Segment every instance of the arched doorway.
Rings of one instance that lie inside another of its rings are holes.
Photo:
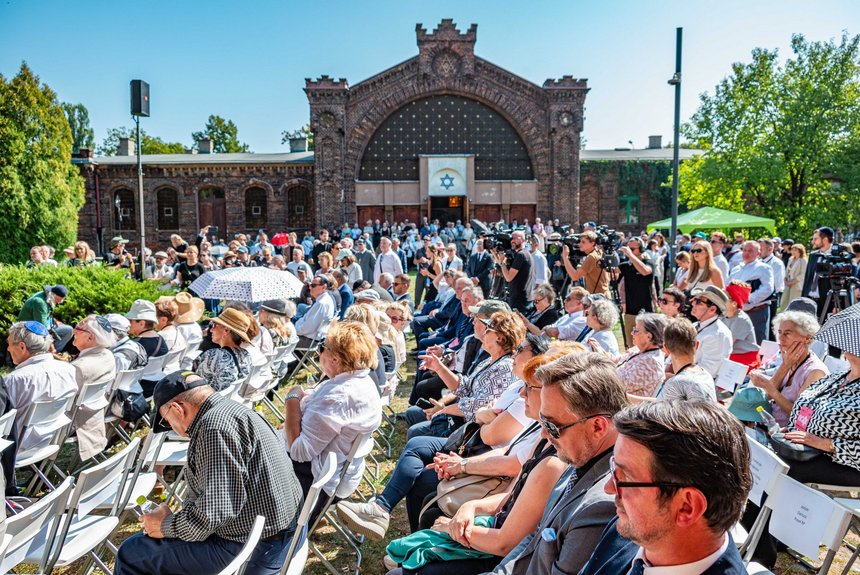
[[[210,226],[214,226],[218,228],[218,235],[222,238],[228,238],[226,210],[225,194],[223,189],[215,188],[202,188],[198,194],[198,211],[200,227]]]

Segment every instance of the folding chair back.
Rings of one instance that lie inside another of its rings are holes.
[[[82,407],[95,411],[106,408],[109,404],[108,397],[109,392],[114,380],[110,380],[102,382],[86,382],[79,392],[76,400],[75,413]]]
[[[283,565],[280,571],[280,575],[301,575],[308,555],[308,546],[307,537],[309,536],[307,522],[321,495],[323,486],[331,480],[337,469],[337,457],[335,453],[329,451],[320,475],[311,486],[305,499],[297,521],[297,528],[291,542]]]
[[[34,402],[29,408],[23,422],[23,428],[19,442],[19,446],[30,445],[23,449],[19,448],[16,460],[16,467],[20,467],[43,460],[57,452],[65,437],[65,433],[72,421],[67,415],[75,399],[74,394],[64,398]],[[54,452],[32,462],[28,460],[42,454],[52,447]]]
[[[253,524],[247,541],[239,553],[218,575],[242,575],[254,550],[259,542],[265,523],[265,518],[262,516],[257,516]]]
[[[6,533],[12,537],[5,554],[0,561],[0,572],[6,573],[22,562],[32,551],[42,548],[38,573],[45,573],[51,552],[51,545],[45,542],[53,542],[63,514],[67,506],[74,481],[73,477],[67,477],[62,484],[22,512],[7,519],[6,524]]]
[[[280,346],[276,349],[276,353],[272,361],[273,366],[273,370],[278,380],[282,379],[287,373],[288,365],[296,359],[294,353],[298,344],[298,338],[296,340],[284,346]]]
[[[804,485],[785,475],[779,474],[773,494],[770,495],[764,505],[771,510],[769,533],[789,547],[808,557],[818,557],[820,544],[826,546],[828,551],[818,573],[822,575],[827,573],[848,529],[852,515],[850,511],[823,493]]]
[[[164,357],[164,362],[162,368],[162,375],[166,375],[179,370],[182,357],[183,357],[187,350],[184,347],[167,353]]]
[[[248,376],[241,386],[239,393],[242,398],[247,399],[254,397],[259,391],[268,387],[272,377],[272,364],[271,361],[263,365],[252,367]]]
[[[121,511],[125,509],[131,491],[127,487],[127,481],[133,467],[133,461],[140,445],[140,438],[134,438],[126,447],[106,460],[81,472],[78,478],[70,503],[70,510],[74,510],[79,517],[84,517],[107,500],[114,498],[114,503],[110,514],[118,516]],[[120,496],[116,497],[117,492]]]
[[[168,353],[164,355],[156,357],[150,357],[147,364],[143,369],[144,370],[140,377],[140,379],[148,381],[159,381],[163,376],[162,370],[168,357]]]
[[[747,439],[751,453],[750,464],[752,479],[752,487],[748,495],[748,500],[755,505],[761,506],[764,494],[769,496],[774,492],[780,477],[788,473],[789,466],[778,457],[774,452],[748,435]],[[764,506],[759,514],[744,541],[736,541],[740,546],[741,555],[748,554],[750,559],[767,525],[771,510]]]
[[[139,382],[144,371],[143,367],[135,369],[118,371],[111,388],[111,395],[118,390],[130,392],[140,392],[141,390]]]
[[[12,445],[12,441],[8,440],[8,437],[11,433],[14,426],[15,418],[17,414],[17,409],[10,409],[9,411],[0,417],[0,451],[4,450],[8,447]]]

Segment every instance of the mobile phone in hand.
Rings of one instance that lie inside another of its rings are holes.
[[[425,398],[418,398],[416,402],[416,406],[420,407],[422,409],[429,409],[435,406],[434,405],[434,404],[427,399]]]

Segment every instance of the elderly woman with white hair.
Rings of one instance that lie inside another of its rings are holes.
[[[592,331],[588,336],[588,344],[596,351],[604,351],[617,356],[619,352],[618,342],[613,330],[619,319],[619,313],[613,302],[607,299],[593,299],[586,313],[586,324]]]
[[[107,318],[96,315],[89,315],[79,322],[74,328],[73,344],[81,353],[72,363],[76,373],[76,380],[79,391],[87,384],[96,383],[110,385],[116,374],[116,367],[113,355],[109,349],[115,342],[112,326]],[[82,405],[75,416],[74,423],[76,428],[79,454],[82,461],[93,457],[105,449],[107,443],[104,417],[105,409],[92,410]]]
[[[632,331],[632,341],[633,345],[626,354],[617,358],[616,362],[621,380],[627,393],[644,397],[653,397],[664,380],[665,376],[665,363],[663,350],[664,338],[664,332],[668,319],[664,314],[650,313],[642,311],[636,317],[635,325]]]
[[[772,376],[761,370],[753,370],[750,374],[750,381],[767,392],[771,405],[772,414],[781,427],[787,426],[793,406],[799,395],[812,383],[829,374],[829,370],[823,362],[811,349],[813,338],[820,328],[818,321],[813,315],[796,311],[784,311],[776,316],[773,325],[782,358],[782,362]]]

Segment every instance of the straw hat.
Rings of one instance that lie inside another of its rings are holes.
[[[250,324],[250,320],[247,315],[237,310],[231,308],[227,308],[217,317],[212,319],[211,321],[231,331],[239,336],[244,341],[250,344],[252,343],[247,334]]]
[[[203,300],[193,296],[186,292],[178,292],[174,298],[178,309],[178,313],[174,323],[193,323],[199,321],[203,314],[205,305]]]

